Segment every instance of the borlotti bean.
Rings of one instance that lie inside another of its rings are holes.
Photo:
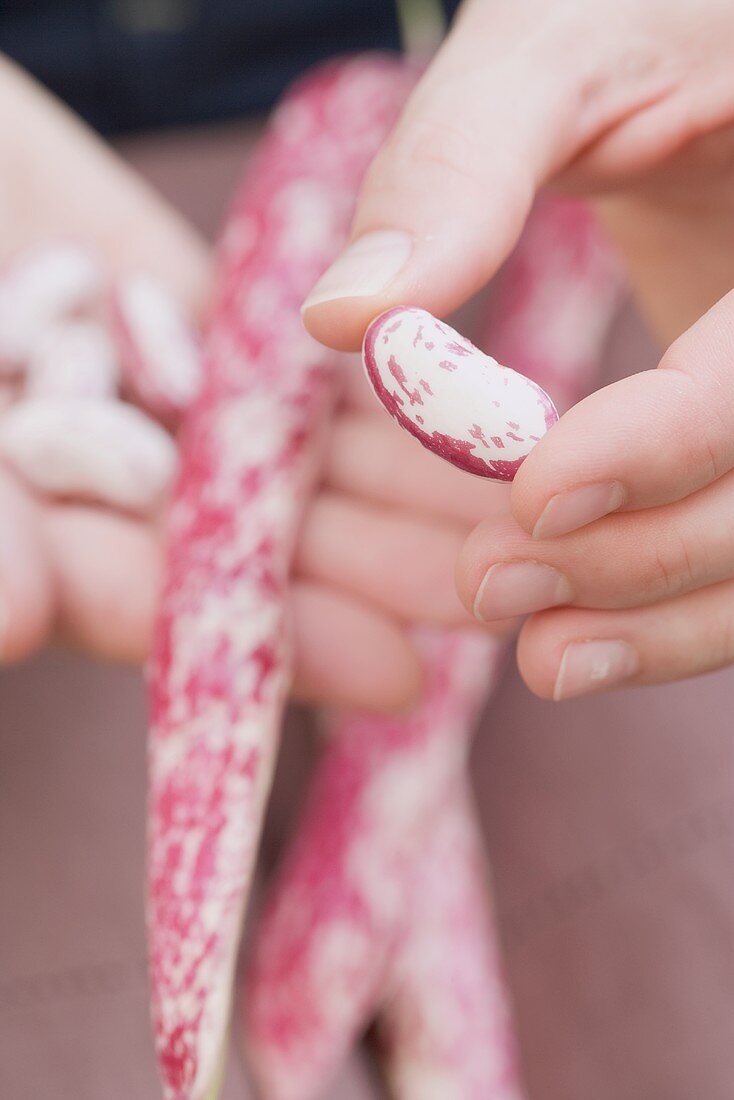
[[[54,399],[80,398],[115,399],[119,382],[119,358],[114,342],[102,324],[88,319],[71,319],[57,322],[41,333],[35,342],[28,361],[25,380],[24,395],[29,398]]]
[[[368,326],[363,345],[363,362],[373,391],[394,420],[424,446],[465,471],[498,481],[511,481],[528,453],[559,417],[552,402],[538,384],[486,355],[453,329],[424,310],[413,307],[397,307],[383,313]]]
[[[468,661],[458,638],[429,667],[423,728],[417,714],[403,721],[345,716],[328,745],[312,793],[255,939],[245,997],[248,1047],[264,1094],[275,1100],[308,1100],[318,1095],[384,998],[385,1070],[394,1100],[426,1100],[425,1083],[432,1073],[442,1083],[442,1097],[466,1100],[521,1096],[504,1004],[496,944],[468,936],[464,958],[475,979],[472,989],[495,1024],[476,1048],[471,1042],[477,1006],[454,979],[449,961],[456,944],[447,926],[443,957],[437,942],[442,927],[416,896],[410,867],[420,879],[429,872],[422,865],[439,842],[434,833],[452,797],[445,788],[457,778],[451,768],[435,765],[444,711],[458,690],[452,679]],[[500,348],[567,403],[588,386],[621,292],[620,275],[586,210],[578,204],[552,200],[533,214],[523,240],[504,271],[486,338],[487,345]],[[442,886],[448,896],[472,894],[481,911],[473,912],[471,928],[492,928],[482,869],[449,861],[444,865]],[[488,692],[501,660],[501,649],[489,647],[483,667],[474,668],[477,708]],[[391,782],[397,805],[370,793],[384,786],[382,774],[400,777],[401,759],[408,755],[404,779]],[[451,739],[454,751],[468,740],[476,711],[470,711]],[[425,974],[432,974],[435,1016],[426,1012]],[[495,1091],[475,1091],[482,1076],[496,1085]],[[421,959],[421,944],[440,954],[438,960]],[[436,1046],[432,1036],[445,1025],[448,1040]],[[540,334],[551,324],[554,336],[545,348]],[[404,854],[408,837],[418,837],[412,856]],[[409,795],[417,788],[423,801],[411,804]],[[465,820],[465,836],[477,828]],[[409,1040],[405,1020],[412,1020]]]
[[[177,466],[177,453],[172,439],[160,426],[134,407],[118,402],[90,399],[69,399],[63,400],[29,399],[18,402],[0,419],[0,454],[34,490],[51,497],[94,501],[139,514],[147,514],[158,508],[171,489]]]
[[[200,390],[202,381],[201,351],[198,340],[178,302],[165,285],[147,273],[135,272],[120,278],[114,286],[112,294],[112,321],[121,349],[125,379],[132,394],[144,405],[163,417],[177,416],[191,404]]]
[[[292,667],[285,604],[289,567],[301,509],[312,484],[325,412],[331,400],[333,356],[307,338],[298,315],[301,301],[343,242],[359,179],[395,118],[411,80],[400,62],[376,57],[330,65],[299,84],[276,114],[224,230],[212,312],[205,337],[205,387],[184,424],[181,441],[182,471],[169,519],[169,547],[163,598],[151,664],[151,713],[148,890],[148,925],[155,1042],[166,1100],[200,1100],[214,1096],[225,1043],[236,951]],[[301,235],[304,207],[310,218]]]
[[[100,294],[103,288],[102,268],[92,253],[74,244],[61,244],[32,250],[17,258],[0,275],[0,373],[18,373],[24,368],[38,336],[53,322],[87,308]]]

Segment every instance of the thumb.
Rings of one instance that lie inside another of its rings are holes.
[[[588,124],[579,87],[589,85],[583,73],[570,74],[562,39],[569,36],[569,18],[561,26],[537,4],[530,0],[520,4],[475,2],[465,10],[409,100],[396,127],[371,165],[359,197],[350,244],[314,287],[303,308],[304,323],[314,337],[332,346],[349,349],[358,346],[367,323],[378,313],[395,305],[409,302],[443,316],[468,299],[490,277],[516,243],[538,186],[587,140]],[[579,29],[576,21],[571,31],[577,40]]]

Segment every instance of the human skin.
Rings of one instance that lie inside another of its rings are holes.
[[[734,491],[734,403],[731,399],[731,346],[734,335],[734,281],[734,74],[730,62],[734,9],[724,0],[568,1],[547,6],[533,0],[469,0],[367,175],[354,221],[351,245],[317,284],[303,309],[311,334],[334,346],[355,347],[371,318],[406,301],[441,316],[460,305],[491,276],[514,245],[537,190],[546,185],[592,195],[626,260],[639,300],[667,348],[657,370],[634,375],[592,395],[565,415],[523,464],[512,487],[512,515],[486,519],[466,541],[458,558],[458,587],[463,603],[483,622],[529,613],[518,643],[519,666],[528,685],[541,696],[561,698],[622,684],[674,680],[728,664],[734,659],[734,561],[726,520]]]

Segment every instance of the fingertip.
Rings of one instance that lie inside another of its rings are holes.
[[[478,525],[465,540],[458,554],[455,569],[455,585],[461,602],[470,614],[476,618],[475,606],[477,598],[488,569],[496,560],[496,553],[499,546],[508,549],[512,544],[512,529],[503,521],[491,517]]]
[[[48,579],[40,571],[32,573],[27,569],[17,571],[4,569],[0,581],[0,664],[12,664],[26,659],[39,649],[51,632],[53,604],[51,589]]]
[[[568,477],[569,464],[573,461],[573,438],[568,439],[567,422],[562,417],[535,446],[520,467],[511,485],[510,504],[512,515],[519,526],[528,534],[538,536],[536,529],[547,505],[561,483]]]
[[[383,311],[380,297],[373,296],[368,298],[358,297],[344,297],[312,302],[308,298],[304,303],[301,310],[304,326],[310,335],[325,346],[344,352],[359,352],[364,333],[371,321]]]
[[[550,611],[531,616],[524,624],[518,637],[516,653],[518,669],[523,680],[532,693],[545,700],[554,700],[556,686],[563,650],[563,644],[553,639],[561,621],[560,614]]]

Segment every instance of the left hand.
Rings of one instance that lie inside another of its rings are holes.
[[[458,566],[459,590],[465,605],[486,621],[531,613],[521,633],[517,658],[528,685],[541,696],[560,699],[614,686],[670,681],[734,663],[734,291],[722,299],[668,348],[657,369],[634,375],[593,394],[568,412],[536,447],[521,468],[511,490],[514,519],[484,521],[465,543]]]
[[[295,659],[294,695],[301,700],[389,711],[408,705],[421,690],[421,660],[406,625],[416,623],[445,627],[475,625],[456,595],[452,568],[465,536],[482,517],[508,511],[507,488],[468,478],[416,446],[382,413],[361,376],[349,367],[343,402],[331,428],[320,485],[305,510],[295,557],[291,593]],[[140,267],[161,278],[194,316],[208,289],[210,257],[205,243],[104,145],[22,73],[0,58],[0,98],[14,106],[0,120],[0,255],[62,236],[98,249],[112,272]],[[37,499],[6,469],[0,466],[0,663],[14,661],[37,651],[53,634],[100,658],[138,662],[147,656],[160,581],[162,515],[147,522],[97,507]],[[58,169],[50,186],[49,162]]]

